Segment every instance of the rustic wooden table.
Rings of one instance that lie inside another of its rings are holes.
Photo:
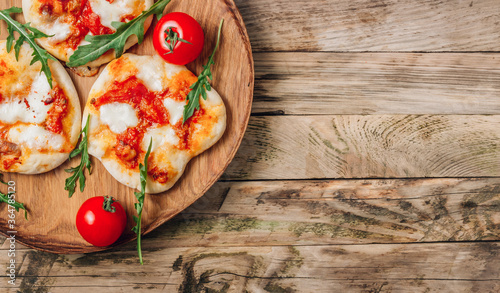
[[[180,215],[146,236],[143,242],[145,266],[138,265],[135,243],[130,243],[106,252],[83,255],[56,255],[16,246],[17,278],[15,286],[8,284],[6,274],[2,278],[1,291],[38,292],[199,292],[500,292],[500,56],[497,51],[500,38],[500,2],[496,0],[340,0],[334,1],[236,0],[237,5],[245,21],[252,45],[256,74],[253,112],[246,135],[236,157],[222,178],[208,193]],[[9,241],[2,237],[1,264],[8,266]]]

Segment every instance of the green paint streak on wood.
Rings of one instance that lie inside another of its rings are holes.
[[[172,236],[184,234],[204,234],[213,231],[217,224],[218,220],[214,219],[178,219],[170,221],[168,225],[168,228],[165,233]]]
[[[300,251],[298,250],[294,247],[289,245],[288,249],[292,256],[286,259],[284,264],[282,268],[278,274],[279,277],[285,277],[289,278],[291,277],[295,277],[295,273],[291,272],[295,269],[298,269],[303,265],[304,259],[300,254]]]
[[[254,118],[250,119],[249,128],[256,134],[254,141],[250,142],[244,139],[240,148],[241,150],[246,144],[250,147],[247,149],[255,149],[255,145],[260,147],[255,152],[252,157],[251,155],[250,161],[256,162],[265,161],[271,161],[278,158],[277,152],[283,152],[282,150],[277,148],[275,144],[271,143],[273,134],[273,132],[270,127],[268,119],[262,119]]]
[[[291,221],[266,221],[253,218],[232,219],[220,218],[206,218],[191,220],[184,220],[170,221],[168,227],[163,231],[163,235],[174,238],[185,237],[189,237],[193,235],[202,235],[208,233],[242,232],[255,230],[258,231],[268,231],[276,234],[283,233],[287,234],[291,231],[296,237],[301,237],[307,233],[311,233],[318,237],[343,238],[353,238],[357,239],[370,238],[385,239],[388,241],[414,241],[413,238],[364,231],[368,226],[375,227],[380,227],[396,231],[404,231],[410,233],[416,232],[414,228],[399,225],[392,223],[383,223],[375,219],[363,217],[349,213],[331,215],[331,223],[289,222]]]
[[[251,268],[249,271],[249,277],[255,277],[260,276],[258,275],[266,272],[267,267],[264,263],[263,258],[262,256],[254,256],[253,263]]]
[[[308,141],[313,145],[319,146],[320,144],[316,139],[310,132],[308,136]]]
[[[362,239],[366,238],[370,236],[374,235],[374,233],[342,227],[335,225],[323,223],[295,223],[290,226],[289,230],[293,232],[297,237],[301,237],[305,233],[311,233],[315,235],[320,237],[325,236],[330,236],[331,238],[344,237]]]
[[[331,216],[331,220],[336,223],[338,224],[342,224],[347,223],[353,226],[365,225],[366,226],[378,226],[382,223],[378,220],[373,218],[369,218],[360,216],[347,212],[348,213],[336,214]]]
[[[202,218],[200,219],[178,219],[170,221],[168,226],[164,233],[170,236],[189,235],[195,235],[218,232],[240,232],[257,229],[273,231],[283,225],[283,223],[276,221],[262,221],[255,218],[230,219],[218,218]]]
[[[291,293],[295,291],[292,288],[288,287],[284,288],[275,283],[268,283],[263,289],[270,293]]]
[[[246,218],[244,219],[229,219],[225,221],[225,226],[224,231],[228,232],[231,231],[236,231],[238,232],[245,231],[258,228],[260,226],[259,225],[258,221],[254,218]]]
[[[39,251],[29,251],[26,256],[25,261],[29,261],[28,267],[23,277],[19,276],[21,283],[19,288],[19,292],[28,293],[45,293],[50,292],[50,288],[54,283],[56,279],[46,276],[42,277],[38,275],[42,272],[48,274],[54,263],[58,259],[58,255],[50,253]]]
[[[308,128],[314,133],[317,138],[321,140],[324,145],[329,149],[334,151],[335,153],[339,154],[343,154],[344,152],[334,146],[333,145],[331,141],[326,139],[322,138],[320,133],[313,127]]]
[[[336,136],[337,140],[342,143],[344,144],[344,150],[342,150],[342,153],[347,153],[350,151],[349,146],[349,145],[342,137],[340,131],[339,131],[337,126],[335,122],[335,119],[332,119],[332,128],[334,129]]]

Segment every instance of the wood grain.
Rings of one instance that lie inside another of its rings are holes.
[[[194,292],[203,292],[209,289],[231,292],[306,292],[386,292],[496,292],[500,281],[496,266],[499,259],[500,242],[488,242],[499,239],[500,178],[467,179],[365,180],[241,182],[220,182],[213,186],[207,194],[182,213],[144,238],[145,266],[137,266],[135,246],[131,243],[103,252],[81,255],[57,255],[16,247],[17,279],[15,289],[25,292],[66,292],[70,286],[72,292],[97,291]],[[7,263],[8,241],[1,237],[0,262]],[[389,243],[381,244],[358,245],[369,241]],[[1,289],[13,289],[10,285],[0,284]],[[409,244],[403,241],[432,242]],[[457,243],[464,240],[485,242]],[[434,243],[437,241],[454,241],[450,243]]]
[[[170,191],[156,195],[146,196],[142,225],[144,233],[149,232],[184,209],[201,196],[218,179],[233,157],[240,143],[249,118],[253,93],[253,61],[249,42],[244,25],[237,9],[232,1],[215,0],[208,6],[201,0],[192,0],[184,1],[174,0],[167,7],[165,12],[182,11],[191,15],[200,22],[207,40],[202,55],[188,67],[198,74],[211,53],[216,41],[217,29],[221,18],[225,19],[221,43],[215,58],[217,64],[213,70],[213,85],[222,96],[227,110],[227,129],[221,140],[213,147],[189,163],[183,177]],[[24,203],[29,210],[29,221],[25,221],[21,216],[16,217],[17,240],[32,247],[58,253],[70,253],[95,251],[105,249],[91,246],[82,239],[75,227],[75,219],[78,208],[87,198],[100,195],[113,195],[121,202],[129,216],[128,227],[116,245],[129,241],[136,237],[130,229],[134,224],[131,216],[136,214],[133,205],[136,201],[133,190],[118,183],[97,160],[93,160],[93,174],[87,177],[87,185],[83,194],[78,192],[69,200],[67,194],[64,188],[64,180],[68,176],[64,169],[78,164],[78,158],[52,171],[41,175],[33,176],[6,174],[5,179],[16,181],[17,200]],[[79,93],[82,106],[85,102],[88,92],[95,78],[84,78],[71,74]],[[145,42],[130,51],[139,54],[155,54],[151,40],[152,29],[150,29]],[[3,205],[0,209],[0,225],[2,234],[7,232],[7,208]],[[21,0],[0,4],[0,9],[15,5],[20,6]]]
[[[500,114],[500,108],[500,55],[495,53],[350,53],[332,53],[273,52],[254,54],[256,78],[254,103],[252,113],[261,115],[270,114],[298,114],[302,115],[319,114],[440,114]]]
[[[500,8],[500,2],[493,0],[422,0],[418,1],[406,0],[378,0],[294,1],[278,0],[274,1],[260,0],[247,1],[237,0],[236,3],[242,14],[248,29],[253,48],[256,52],[283,51],[300,51],[304,52],[321,51],[444,51],[498,51],[498,43],[500,39],[500,24],[498,20]]]
[[[272,116],[252,117],[241,148],[223,178],[240,180],[277,179],[346,178],[398,178],[421,177],[465,177],[500,176],[500,149],[498,145],[500,138],[500,116],[496,115],[330,115],[319,116]]]
[[[18,278],[14,291],[31,292],[332,292],[499,292],[500,176],[499,159],[499,60],[498,55],[500,2],[493,0],[383,0],[293,1],[235,0],[245,22],[254,52],[256,76],[255,99],[249,127],[236,158],[218,183],[187,209],[146,236],[143,242],[146,264],[138,267],[135,245],[130,243],[102,252],[74,255],[55,255],[18,246],[16,255]],[[9,243],[4,241],[0,248],[0,263],[7,264]],[[14,288],[0,282],[0,291]],[[459,177],[464,178],[410,178],[415,177]]]
[[[151,233],[143,245],[161,248],[190,247],[307,245],[322,244],[397,243],[452,241],[485,241],[500,240],[500,178],[452,178],[444,179],[328,180],[218,182],[202,197],[184,211]],[[9,243],[5,243],[0,248],[7,249]]]
[[[396,244],[342,245],[231,247],[152,249],[146,252],[145,266],[132,265],[135,261],[135,247],[129,243],[117,251],[96,253],[84,255],[56,255],[38,251],[18,251],[21,261],[16,286],[1,284],[0,289],[18,289],[22,292],[76,292],[128,292],[135,290],[142,292],[330,292],[498,292],[500,288],[500,278],[497,270],[500,252],[500,243],[496,242],[481,243],[442,243],[403,245]],[[5,263],[5,253],[1,253],[0,260]]]
[[[404,243],[419,242],[500,240],[500,178],[485,179],[430,179],[392,180],[324,180],[233,182],[219,182],[210,189],[206,195],[154,233],[154,237],[164,238],[169,247],[186,246],[227,246],[291,245],[378,243]]]

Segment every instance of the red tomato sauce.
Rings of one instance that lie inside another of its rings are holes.
[[[126,103],[132,106],[137,112],[139,123],[136,127],[130,127],[124,132],[117,135],[116,142],[115,153],[125,166],[132,169],[136,168],[139,163],[140,153],[144,153],[140,146],[146,132],[148,128],[154,125],[165,125],[169,124],[169,114],[163,104],[163,100],[167,97],[172,98],[172,94],[168,89],[162,92],[151,92],[136,76],[131,76],[122,82],[114,81],[107,92],[98,98],[92,99],[91,103],[98,111],[101,105],[115,102]],[[198,118],[203,114],[203,110],[195,110],[194,114],[184,125],[181,121],[172,126],[181,141],[177,147],[181,149],[185,149],[189,148],[189,132],[191,123],[196,122]],[[157,182],[164,183],[168,181],[168,174],[155,167],[150,167],[148,172]],[[175,97],[176,100],[185,100],[185,93],[190,91],[189,84],[186,82],[185,89],[178,92],[179,97]]]
[[[47,118],[45,122],[45,128],[50,131],[58,134],[62,133],[63,129],[62,121],[66,115],[68,108],[68,101],[66,96],[63,90],[59,86],[55,86],[50,93],[51,96],[52,97],[45,101],[46,104],[48,100],[53,105],[48,112]]]
[[[80,2],[67,0],[38,0],[41,4],[39,11],[40,14],[45,14],[57,16],[64,14],[70,15],[68,18],[72,27],[72,33],[70,37],[64,41],[73,49],[76,49],[77,47],[84,38],[90,32],[94,35],[112,34],[115,30],[102,25],[100,18],[92,9],[89,0],[81,0]],[[113,1],[107,1],[111,3]]]
[[[11,168],[15,163],[19,161],[19,157],[22,155],[21,150],[18,145],[12,143],[5,140],[6,134],[9,130],[5,128],[0,131],[0,161],[2,161],[2,163],[4,170],[7,170]],[[3,156],[7,156],[8,157],[3,157]]]
[[[2,161],[4,170],[7,170],[11,168],[15,163],[19,161],[19,157],[14,157],[10,158],[7,158]]]
[[[195,111],[191,117],[183,124],[181,119],[175,126],[174,124],[173,128],[180,140],[180,149],[188,149],[190,146],[190,139],[191,125],[193,124],[197,124],[200,117],[204,115],[205,111],[204,109],[200,108],[199,110],[195,110]]]
[[[0,60],[0,77],[5,75],[6,74],[11,74],[13,73],[12,69],[9,68],[4,60]]]
[[[153,179],[154,180],[160,183],[164,183],[168,182],[169,177],[168,176],[168,171],[162,171],[156,166],[155,166],[149,170],[148,169],[148,173]]]
[[[111,29],[102,25],[99,15],[93,12],[89,2],[87,1],[82,13],[82,21],[78,22],[86,26],[88,29],[93,35],[112,34],[114,31]]]

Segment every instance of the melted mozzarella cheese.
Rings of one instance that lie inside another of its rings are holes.
[[[37,125],[18,125],[10,129],[8,133],[8,139],[9,141],[26,147],[30,149],[44,150],[45,149],[61,150],[64,144],[65,140],[63,136],[59,134],[56,134],[46,130],[42,127]]]
[[[133,13],[133,8],[130,0],[115,0],[111,3],[105,0],[91,0],[90,3],[93,12],[97,14],[100,18],[101,24],[115,31],[116,29],[110,24],[113,22],[119,22],[123,16]]]
[[[178,144],[180,140],[173,129],[170,125],[168,125],[157,128],[148,129],[144,135],[143,139],[141,143],[141,148],[146,151],[148,147],[151,140],[153,141],[151,151],[152,152],[160,146],[165,144],[176,145]]]
[[[65,40],[70,36],[71,32],[71,25],[62,21],[62,18],[58,18],[54,21],[51,21],[36,23],[38,29],[46,34],[51,36],[50,39],[53,43],[61,42]]]
[[[101,122],[105,124],[109,127],[111,131],[118,134],[124,132],[129,127],[133,127],[137,126],[139,121],[136,113],[133,107],[130,104],[114,102],[109,104],[102,105],[100,108],[100,118]]]
[[[184,107],[187,103],[184,101],[176,101],[170,98],[163,99],[163,103],[165,107],[169,113],[170,123],[171,125],[175,125],[183,116]]]
[[[173,78],[173,76],[186,69],[186,67],[181,65],[176,65],[165,62],[159,55],[149,56],[140,56],[131,54],[127,54],[124,58],[130,60],[137,70],[136,77],[139,78],[150,91],[161,91],[168,87],[168,80]]]
[[[35,123],[41,123],[46,120],[47,114],[51,107],[51,104],[45,105],[44,101],[49,97],[50,90],[50,86],[44,73],[41,73],[36,76],[32,84],[30,93],[28,95],[25,99],[26,101],[18,99],[13,99],[15,100],[6,103],[0,104],[0,121],[11,124],[16,122]]]
[[[164,87],[163,82],[163,68],[159,65],[162,63],[150,62],[141,63],[138,67],[139,69],[136,77],[142,81],[147,88],[151,91],[162,91]]]

